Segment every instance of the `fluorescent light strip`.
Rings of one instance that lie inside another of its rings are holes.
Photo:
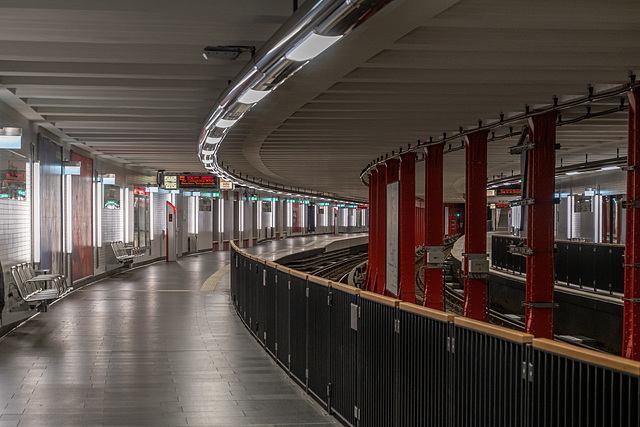
[[[222,242],[224,239],[224,202],[223,198],[219,198],[218,201],[218,230],[221,237],[219,243],[221,249],[222,247]]]
[[[97,225],[97,246],[99,249],[102,245],[102,222],[103,198],[103,184],[100,180],[97,183],[97,193],[98,193],[96,206],[97,212],[96,227]]]
[[[244,231],[244,201],[242,200],[240,200],[239,207],[239,231],[242,232]]]
[[[65,221],[66,219],[66,245],[67,253],[72,253],[73,246],[72,235],[73,237],[72,216],[72,203],[73,199],[72,194],[72,175],[66,175],[65,178],[66,188],[65,192],[66,204]]]
[[[259,102],[271,92],[269,91],[259,91],[252,89],[248,89],[243,95],[239,97],[238,102],[245,104],[254,104]]]
[[[34,263],[40,263],[40,254],[41,250],[40,243],[40,236],[41,232],[40,225],[40,162],[34,162],[33,167],[33,222],[33,257]]]
[[[285,55],[286,59],[293,61],[306,61],[311,60],[330,47],[344,36],[341,35],[337,36],[325,36],[319,35],[314,32],[312,32]]]
[[[124,210],[124,243],[129,243],[129,189],[125,187],[124,192],[124,198],[123,202]]]
[[[236,124],[237,120],[238,119],[234,120],[220,119],[214,124],[218,127],[224,129],[229,128]]]
[[[210,137],[210,136],[206,138],[206,143],[211,144],[218,144],[222,139],[222,137]],[[225,119],[220,119],[223,120]]]
[[[152,188],[156,188],[156,191],[150,191],[149,194],[149,210],[150,214],[149,218],[150,236],[150,240],[153,241],[154,239],[154,193],[157,192],[157,187],[150,187]]]

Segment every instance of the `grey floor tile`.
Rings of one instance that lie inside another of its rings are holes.
[[[264,351],[242,324],[230,303],[228,281],[221,281],[214,293],[198,292],[203,282],[216,271],[228,263],[228,253],[211,253],[182,258],[178,263],[159,263],[143,268],[129,270],[78,291],[52,306],[50,311],[35,318],[5,338],[0,345],[0,426],[35,426],[152,425],[156,426],[215,425],[225,426],[246,425],[337,425],[336,421],[302,391]],[[156,292],[159,290],[185,290],[189,292]]]

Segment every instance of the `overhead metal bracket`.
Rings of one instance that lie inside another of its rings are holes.
[[[549,308],[554,309],[559,307],[559,304],[554,302],[533,302],[527,303],[523,301],[521,305],[526,307],[533,308]]]
[[[531,205],[535,204],[535,199],[531,198],[525,198],[527,199],[522,199],[511,202],[511,206],[516,206]]]
[[[525,247],[512,245],[508,247],[508,252],[515,255],[524,256],[529,256],[534,255],[534,249]]]
[[[531,143],[510,147],[510,154],[513,155],[517,155],[529,150],[531,150],[535,148],[535,144]]]

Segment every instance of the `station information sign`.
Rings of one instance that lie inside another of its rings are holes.
[[[221,179],[220,180],[220,189],[223,190],[233,190],[233,186],[234,187],[232,182]]]
[[[179,175],[179,188],[190,188],[213,189],[218,189],[218,181],[216,176],[210,175],[200,176],[202,175]]]
[[[178,181],[177,176],[173,175],[164,175],[163,180],[163,188],[167,190],[174,190],[178,189]]]

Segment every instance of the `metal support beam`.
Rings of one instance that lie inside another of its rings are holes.
[[[417,154],[412,152],[401,155],[399,194],[400,201],[399,212],[399,279],[400,299],[406,302],[415,303],[415,193],[415,163]]]
[[[376,239],[377,235],[376,230],[377,220],[376,216],[377,210],[377,178],[378,174],[376,170],[372,170],[369,175],[369,231],[368,254],[368,262],[365,277],[364,288],[370,291],[374,288],[372,285],[376,276]]]
[[[426,247],[424,263],[424,297],[423,306],[439,310],[444,310],[443,270],[442,265],[444,261],[442,252],[444,231],[443,182],[443,143],[425,148],[425,243]]]
[[[378,293],[383,294],[385,289],[386,269],[386,180],[386,165],[378,165],[376,168],[378,173],[376,191],[376,235],[375,239],[376,249],[376,276],[372,282],[372,291]]]
[[[640,219],[640,209],[628,203],[626,215],[625,264],[624,303],[623,357],[635,360],[640,360]],[[631,90],[628,94],[629,100],[628,158],[627,180],[627,198],[628,202],[640,201],[640,168],[634,166],[640,165],[640,93]]]
[[[465,220],[464,295],[463,316],[482,321],[486,321],[486,279],[483,272],[475,268],[469,269],[473,260],[473,267],[483,263],[477,263],[478,256],[486,254],[486,223],[487,201],[486,189],[487,177],[487,140],[488,130],[480,130],[465,137],[466,165],[466,193]]]
[[[528,152],[527,194],[525,198],[535,201],[527,206],[527,254],[526,270],[525,331],[537,337],[553,339],[554,256],[554,206],[556,146],[556,110],[545,114],[529,118],[529,141],[536,147]]]

